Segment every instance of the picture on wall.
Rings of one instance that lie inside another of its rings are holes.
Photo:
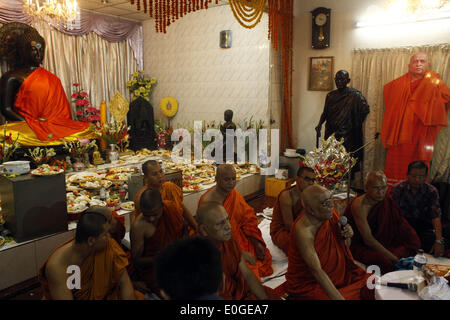
[[[331,91],[333,88],[333,69],[334,57],[310,57],[310,66],[309,79],[308,90],[317,91]]]

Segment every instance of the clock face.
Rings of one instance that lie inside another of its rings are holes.
[[[315,21],[316,25],[321,26],[322,26],[327,23],[327,18],[326,14],[322,13],[318,14],[315,18]]]

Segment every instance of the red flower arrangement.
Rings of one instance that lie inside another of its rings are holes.
[[[95,123],[95,122],[100,121],[100,111],[96,108],[91,106],[88,97],[88,93],[80,89],[74,92],[71,97],[75,103],[76,107],[76,112],[77,120],[79,121]],[[78,89],[80,83],[75,83],[72,85]]]

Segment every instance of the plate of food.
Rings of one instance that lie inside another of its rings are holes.
[[[93,181],[89,181],[83,182],[79,184],[81,188],[93,190],[98,189],[102,186],[101,181],[97,180]]]
[[[89,202],[89,206],[93,207],[94,206],[98,206],[105,207],[107,206],[106,202],[99,199],[93,199]]]
[[[1,236],[0,237],[0,247],[2,247],[6,241],[4,240],[6,239]]]
[[[47,176],[56,175],[64,172],[64,170],[63,169],[56,166],[50,166],[46,164],[44,164],[35,169],[31,171],[31,174],[37,176]]]
[[[133,201],[127,201],[129,202],[125,202],[121,204],[121,208],[125,210],[132,211],[134,211],[135,208],[134,203]]]
[[[69,204],[67,207],[67,212],[70,214],[76,214],[81,213],[88,209],[88,206],[84,204],[80,203],[75,203],[72,205],[73,204]]]
[[[199,185],[186,185],[188,186],[183,186],[183,192],[192,192],[197,191],[201,189],[201,186]]]

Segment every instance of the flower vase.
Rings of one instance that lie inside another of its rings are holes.
[[[84,159],[76,157],[78,158],[75,158],[75,163],[73,163],[72,167],[74,171],[79,172],[84,171],[85,169],[85,163],[84,165],[83,160]]]
[[[114,144],[110,144],[111,149],[107,151],[107,157],[111,163],[112,163],[119,160],[119,153],[116,149],[116,145]]]

